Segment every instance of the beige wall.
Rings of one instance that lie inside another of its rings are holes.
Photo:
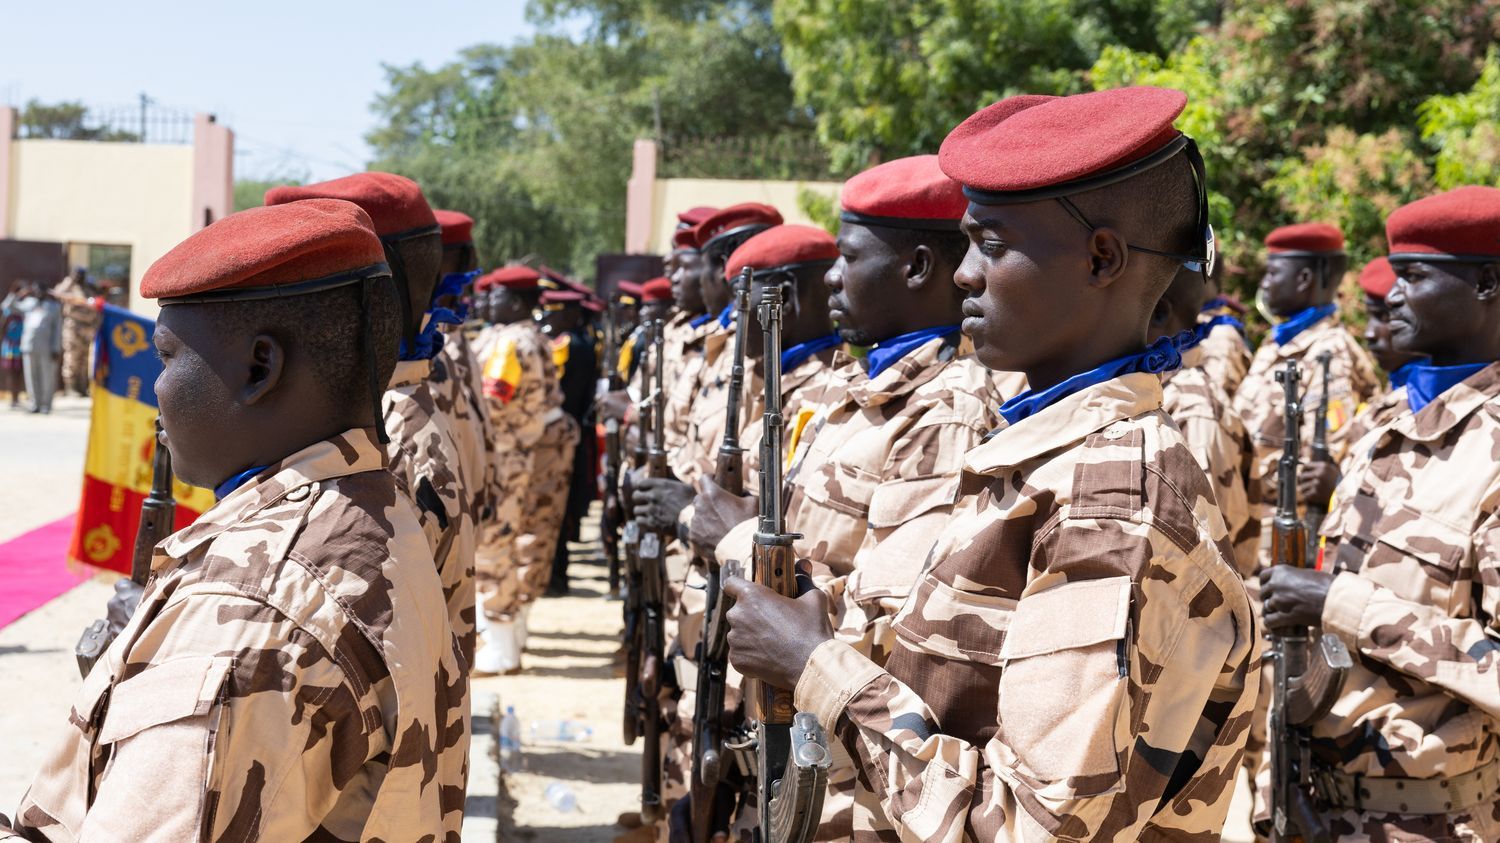
[[[799,192],[804,189],[824,194],[836,200],[842,183],[835,182],[760,181],[709,179],[657,179],[652,198],[649,252],[663,255],[671,250],[671,239],[678,223],[676,214],[697,206],[723,207],[744,202],[761,202],[777,208],[788,223],[815,224],[800,210],[798,200]]]
[[[127,245],[131,247],[131,309],[150,315],[157,309],[139,296],[139,279],[150,264],[193,231],[193,147],[186,146],[31,139],[21,139],[12,143],[10,236],[16,239]]]

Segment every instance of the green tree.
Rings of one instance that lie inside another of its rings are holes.
[[[19,120],[21,133],[24,137],[69,140],[124,141],[136,141],[140,138],[137,133],[87,125],[88,109],[83,103],[74,101],[47,104],[32,98],[20,111]]]
[[[1436,150],[1434,180],[1437,187],[1444,190],[1468,184],[1500,185],[1500,52],[1491,47],[1479,78],[1469,91],[1452,95],[1436,95],[1425,100],[1418,110],[1421,138]]]

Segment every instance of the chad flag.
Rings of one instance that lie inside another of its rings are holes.
[[[151,487],[157,407],[154,385],[162,366],[151,343],[154,322],[106,303],[95,342],[95,366],[92,411],[82,495],[69,552],[69,561],[129,574],[141,506]],[[183,529],[214,503],[212,492],[174,482],[175,529]]]

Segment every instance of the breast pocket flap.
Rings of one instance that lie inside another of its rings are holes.
[[[1122,638],[1125,633],[1131,594],[1131,578],[1122,576],[1066,584],[1025,597],[1020,601],[1002,648],[1001,657],[1006,661],[1083,647]]]
[[[148,728],[207,713],[217,698],[233,663],[230,657],[205,657],[182,658],[151,666],[139,674],[114,686],[99,734],[100,743],[114,743],[130,737]]]

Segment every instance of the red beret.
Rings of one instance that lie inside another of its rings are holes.
[[[438,231],[438,221],[416,182],[401,176],[382,172],[365,172],[315,184],[302,186],[281,186],[270,189],[265,195],[265,205],[279,205],[310,198],[332,198],[353,202],[365,210],[373,222],[375,232],[383,239]]]
[[[706,206],[698,206],[683,212],[677,215],[680,225],[690,227],[696,226],[709,217],[718,212],[719,209]]]
[[[642,297],[645,302],[666,301],[672,301],[674,297],[670,281],[664,277],[659,277],[650,280],[642,285]]]
[[[964,185],[970,200],[996,204],[1033,201],[1102,187],[1140,171],[1129,166],[1160,152],[1159,163],[1175,155],[1186,143],[1173,143],[1183,136],[1171,125],[1188,101],[1182,91],[1151,87],[1132,87],[1060,97],[1027,95],[1004,99],[970,116],[946,137],[939,152],[943,172]]]
[[[1384,299],[1395,285],[1397,278],[1387,258],[1381,257],[1369,262],[1361,271],[1358,278],[1359,285],[1366,293],[1375,298]]]
[[[441,228],[441,239],[444,246],[465,244],[472,243],[472,229],[475,221],[469,216],[461,212],[446,210],[434,210],[434,214]]]
[[[674,251],[697,251],[700,247],[697,237],[698,227],[678,228],[673,235],[673,243]]]
[[[716,239],[752,228],[762,229],[779,225],[783,222],[783,217],[774,207],[759,203],[743,203],[720,210],[701,222],[695,229],[695,237],[698,248],[705,249]]]
[[[315,292],[388,272],[382,247],[368,215],[356,204],[332,199],[314,199],[273,207],[254,208],[229,215],[190,236],[152,264],[141,280],[141,294],[147,298],[168,300],[210,293],[256,289],[284,296]]]
[[[840,254],[834,238],[824,229],[802,225],[779,225],[766,230],[748,239],[728,259],[725,270],[727,278],[734,278],[747,266],[757,273],[818,263],[830,263],[838,259]]]
[[[489,273],[479,280],[484,284],[484,290],[499,287],[516,290],[537,289],[542,275],[532,268],[524,265],[513,265],[499,268]]]
[[[1264,238],[1269,254],[1293,257],[1311,257],[1342,254],[1344,249],[1344,236],[1336,226],[1325,223],[1301,223],[1281,227],[1274,230]]]
[[[1481,186],[1463,186],[1447,192],[1415,201],[1398,209],[1389,216],[1386,226],[1391,261],[1446,261],[1489,262],[1500,258],[1500,189]]]
[[[891,227],[954,231],[965,213],[968,203],[961,186],[942,172],[937,155],[922,155],[889,161],[864,171],[846,182],[841,193],[841,219],[856,223]]]
[[[583,293],[577,290],[561,289],[555,290],[549,289],[542,292],[540,301],[544,304],[557,304],[580,303],[586,301],[588,297]]]
[[[643,289],[642,284],[628,280],[619,280],[616,285],[616,290],[618,294],[633,297],[639,299],[643,293]]]

